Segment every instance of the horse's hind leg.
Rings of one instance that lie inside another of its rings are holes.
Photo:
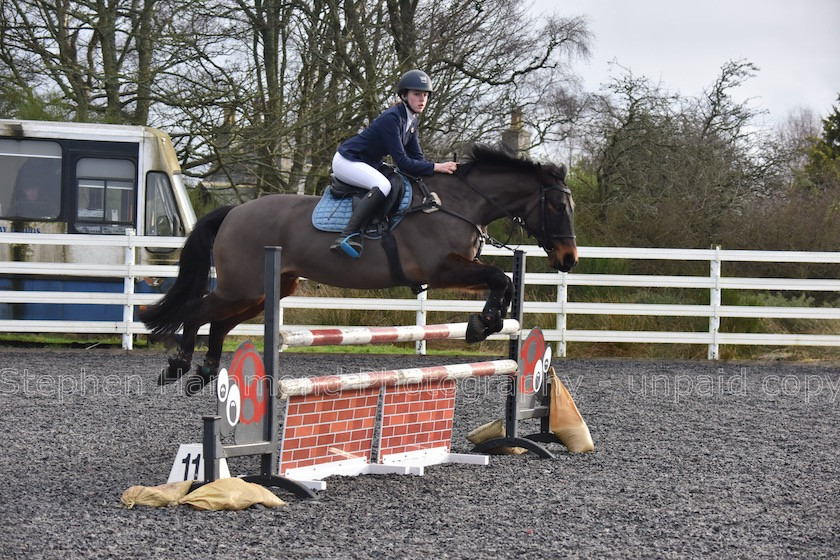
[[[196,372],[188,378],[185,388],[186,395],[193,395],[202,390],[205,385],[218,375],[221,354],[223,349],[223,342],[229,332],[237,325],[256,316],[264,310],[264,297],[246,300],[246,308],[237,313],[224,319],[211,322],[208,350],[203,365],[198,367]],[[280,299],[294,293],[299,284],[299,277],[285,274],[281,276]]]
[[[190,370],[197,334],[200,325],[191,320],[184,323],[183,331],[178,352],[168,357],[168,367],[163,369],[158,378],[158,385],[163,385],[172,383],[178,380]]]
[[[203,365],[197,367],[196,372],[189,376],[185,384],[185,393],[190,396],[200,392],[218,373],[224,340],[229,332],[237,325],[258,315],[263,309],[264,296],[231,302],[223,300],[214,294],[211,294],[204,299],[207,305],[203,316],[199,316],[199,320],[203,320],[202,324],[211,322],[208,349]],[[299,282],[299,277],[285,274],[281,276],[280,298],[290,295],[297,289]]]
[[[197,367],[196,372],[189,376],[185,384],[185,393],[189,396],[193,396],[202,390],[204,386],[215,378],[218,374],[224,339],[235,326],[258,315],[263,309],[261,298],[239,313],[221,320],[211,322],[208,343],[208,350],[203,364]]]

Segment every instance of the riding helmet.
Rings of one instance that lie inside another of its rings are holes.
[[[409,90],[413,90],[434,93],[434,90],[432,82],[428,74],[420,70],[411,70],[402,75],[397,85],[397,91],[399,96],[401,97]]]

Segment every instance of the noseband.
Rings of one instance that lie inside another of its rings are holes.
[[[576,237],[573,232],[549,232],[549,227],[547,217],[547,193],[554,190],[567,194],[571,197],[571,191],[565,184],[559,185],[540,185],[539,216],[540,231],[535,231],[529,228],[523,218],[514,218],[526,232],[537,240],[540,247],[547,251],[553,250],[553,239],[561,239],[574,240]]]

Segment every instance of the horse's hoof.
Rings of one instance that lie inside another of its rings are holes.
[[[474,314],[469,317],[465,337],[466,343],[476,343],[485,340],[489,334],[485,325],[480,315]]]
[[[158,385],[166,385],[177,381],[190,370],[190,360],[184,358],[177,355],[169,357],[168,361],[169,363],[168,368],[163,368],[161,371],[157,381]]]
[[[497,332],[501,331],[504,325],[504,321],[498,313],[490,316],[485,316],[482,320],[485,326],[485,337]]]
[[[201,392],[207,384],[211,382],[218,374],[218,366],[207,365],[206,362],[204,365],[197,367],[196,372],[190,375],[185,382],[185,394],[188,396],[193,396]]]

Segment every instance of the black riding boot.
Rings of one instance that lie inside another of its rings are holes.
[[[330,247],[330,250],[335,253],[344,254],[354,259],[359,258],[362,248],[360,231],[362,227],[384,201],[386,197],[378,187],[373,187],[358,203],[348,223],[341,234]]]

